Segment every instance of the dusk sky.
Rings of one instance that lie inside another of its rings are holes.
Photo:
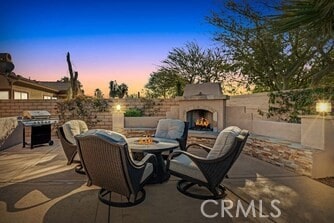
[[[28,78],[44,81],[54,81],[69,75],[66,60],[66,53],[70,51],[73,68],[79,72],[79,79],[83,85],[86,94],[92,95],[96,88],[100,88],[106,97],[109,92],[109,81],[115,80],[119,83],[126,83],[129,87],[129,93],[135,93],[142,90],[149,79],[149,74],[156,70],[161,61],[167,57],[169,51],[176,47],[183,47],[187,42],[194,41],[204,48],[213,47],[216,43],[212,41],[213,33],[213,27],[205,21],[205,16],[210,15],[211,10],[217,10],[219,0],[169,0],[153,1],[143,0],[139,1],[131,0],[114,1],[84,0],[9,0],[1,3],[0,51],[10,53],[15,66],[14,72]]]

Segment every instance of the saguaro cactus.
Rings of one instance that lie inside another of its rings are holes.
[[[70,77],[71,93],[70,98],[75,98],[78,94],[78,88],[79,90],[78,81],[78,73],[77,71],[73,71],[72,66],[70,59],[70,54],[71,53],[67,52],[67,57],[66,55]]]

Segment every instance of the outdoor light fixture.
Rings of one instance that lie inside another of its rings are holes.
[[[119,111],[121,110],[121,105],[119,104],[116,105],[116,110]]]
[[[317,102],[316,105],[316,111],[320,113],[330,113],[332,111],[332,107],[330,102]]]

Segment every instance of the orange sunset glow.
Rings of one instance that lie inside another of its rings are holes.
[[[176,47],[182,47],[188,42],[194,41],[204,48],[213,46],[211,27],[205,20],[205,16],[209,16],[213,2],[202,1],[198,0],[192,1],[170,1],[166,2],[146,1],[138,3],[137,1],[112,2],[106,1],[98,1],[94,4],[87,0],[79,1],[56,1],[52,5],[40,0],[36,0],[30,3],[23,1],[19,4],[7,2],[2,10],[3,22],[1,31],[6,30],[0,37],[1,52],[10,53],[15,67],[13,72],[24,77],[40,81],[55,81],[69,75],[66,59],[66,53],[70,51],[73,69],[78,72],[85,94],[93,96],[95,89],[99,88],[107,98],[109,94],[109,82],[116,80],[118,84],[124,83],[128,86],[129,94],[135,94],[142,91],[152,72],[156,71],[172,49]]]

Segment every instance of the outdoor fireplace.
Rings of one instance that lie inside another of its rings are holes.
[[[203,84],[190,84],[185,87],[183,96],[176,99],[179,101],[179,106],[172,109],[169,117],[174,117],[189,122],[189,126],[190,130],[203,131],[211,131],[215,132],[223,130],[225,127],[226,121],[226,101],[228,98],[228,96],[222,94],[222,91],[220,83],[205,83]]]
[[[193,130],[208,131],[212,131],[213,129],[212,125],[213,123],[213,114],[209,111],[201,109],[195,109],[197,110],[192,110],[187,112],[187,120],[189,123],[189,129]]]

